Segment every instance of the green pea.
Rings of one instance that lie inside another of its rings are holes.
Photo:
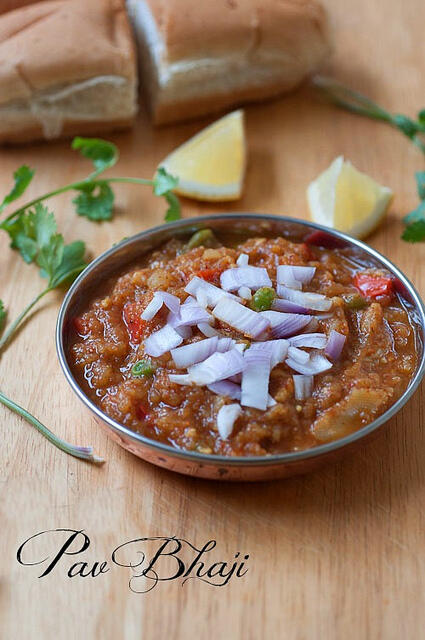
[[[150,360],[146,359],[143,359],[136,362],[132,367],[131,372],[134,377],[143,377],[141,376],[149,377],[153,375],[155,369]]]
[[[211,247],[217,245],[217,241],[215,235],[211,229],[203,229],[194,233],[187,243],[187,249],[192,249],[196,247],[202,246]]]
[[[368,304],[367,300],[359,294],[354,293],[352,294],[344,294],[342,297],[346,305],[350,309],[355,310],[359,310],[365,308]]]
[[[274,300],[276,296],[275,292],[272,288],[268,287],[262,287],[255,292],[251,300],[251,309],[258,311],[265,311],[270,309]]]

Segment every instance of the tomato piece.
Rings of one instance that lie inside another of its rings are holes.
[[[338,248],[343,248],[348,246],[348,243],[344,240],[337,237],[331,234],[321,230],[317,230],[307,235],[304,239],[304,244],[320,247],[331,249]]]
[[[382,295],[390,295],[393,291],[393,280],[389,277],[372,275],[367,273],[359,273],[354,276],[353,283],[366,297],[376,297]]]
[[[150,419],[149,413],[148,409],[145,404],[141,402],[136,407],[136,414],[139,419],[142,420],[146,421]]]
[[[137,303],[128,303],[124,306],[123,313],[123,317],[129,333],[131,342],[136,343],[140,342],[145,328],[147,324],[147,321],[142,320],[141,315],[142,311],[140,307]]]
[[[89,331],[89,329],[81,317],[75,317],[73,320],[74,327],[77,332],[80,336],[82,336],[86,335]]]
[[[201,270],[196,273],[196,275],[200,278],[205,280],[209,282],[212,282],[218,279],[221,274],[222,270],[218,268],[210,268],[202,270]]]

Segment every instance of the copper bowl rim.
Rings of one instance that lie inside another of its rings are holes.
[[[425,306],[414,286],[406,276],[388,259],[361,241],[333,229],[305,220],[279,215],[244,213],[228,213],[186,218],[175,222],[152,227],[128,238],[99,255],[78,277],[67,292],[59,311],[56,327],[56,348],[61,367],[70,386],[83,403],[102,421],[117,434],[159,453],[203,465],[238,467],[268,466],[291,463],[318,457],[343,448],[366,437],[385,423],[403,407],[417,389],[425,373],[425,348],[422,349],[422,356],[416,372],[402,396],[383,414],[372,422],[356,432],[337,440],[304,450],[263,456],[238,456],[233,457],[211,454],[206,454],[174,448],[170,445],[150,439],[126,427],[109,417],[87,397],[73,376],[65,354],[64,339],[64,327],[68,309],[88,275],[122,248],[163,230],[182,230],[198,225],[202,228],[210,222],[218,222],[228,220],[255,222],[281,222],[293,225],[299,225],[315,230],[322,231],[361,249],[385,266],[394,275],[401,281],[406,288],[420,317],[423,341],[425,337]]]

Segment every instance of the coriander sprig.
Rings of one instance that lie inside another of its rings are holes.
[[[4,306],[3,302],[0,298],[0,336],[3,330],[7,315],[7,313]]]
[[[76,191],[77,195],[72,201],[75,206],[76,213],[93,221],[106,221],[112,219],[115,196],[110,184],[119,183],[136,184],[146,186],[151,186],[155,195],[162,196],[166,199],[168,206],[165,216],[167,222],[179,219],[181,215],[179,199],[172,191],[177,185],[178,179],[167,172],[163,167],[159,168],[152,179],[132,177],[124,177],[98,178],[104,171],[112,167],[117,163],[119,156],[118,148],[112,143],[101,139],[76,137],[70,146],[92,161],[95,170],[82,180],[74,182],[41,195],[9,214],[0,226],[14,220],[17,216],[35,205],[60,194],[70,191]],[[0,214],[9,205],[22,195],[32,181],[35,171],[24,164],[14,174],[14,184],[11,190],[0,205]]]
[[[53,444],[61,450],[70,455],[91,462],[98,464],[102,464],[104,460],[93,453],[93,447],[84,447],[72,445],[57,436],[25,409],[7,397],[0,390],[0,403],[22,417],[33,426]]]
[[[41,277],[47,280],[47,286],[32,300],[25,307],[15,320],[11,322],[0,338],[0,356],[22,323],[37,303],[48,293],[64,284],[70,284],[87,265],[84,256],[86,251],[84,242],[78,241],[65,245],[62,235],[57,232],[56,221],[52,213],[48,211],[46,207],[38,202],[32,211],[21,211],[13,222],[9,221],[7,225],[3,227],[8,233],[11,239],[11,246],[19,251],[26,263],[34,262],[39,267]],[[94,455],[91,447],[81,447],[72,445],[57,436],[25,409],[9,398],[0,390],[0,403],[19,415],[41,432],[52,443],[63,451],[75,457],[98,463],[104,462],[101,458]],[[3,303],[0,299],[0,334],[4,327],[7,314]]]
[[[65,283],[69,284],[87,265],[84,258],[86,250],[84,241],[76,241],[66,245],[62,235],[57,232],[57,225],[53,214],[42,203],[37,203],[33,210],[21,211],[14,221],[6,221],[0,226],[9,234],[12,248],[17,249],[26,263],[36,263],[40,270],[41,277],[47,280],[47,287],[34,298],[11,324],[0,340],[0,350],[6,345],[35,304],[48,293]]]
[[[313,85],[329,100],[336,105],[359,115],[385,122],[403,133],[425,156],[425,109],[419,110],[416,120],[402,114],[389,112],[362,94],[344,86],[332,79],[316,76],[313,80]],[[417,242],[425,240],[425,171],[416,173],[417,188],[419,197],[421,201],[418,207],[402,219],[406,227],[402,235],[402,239],[409,242]]]
[[[165,168],[159,168],[152,180],[130,177],[98,178],[102,173],[116,164],[119,156],[117,147],[108,141],[77,137],[72,141],[72,147],[93,163],[94,171],[81,181],[71,183],[40,196],[13,211],[0,222],[0,228],[9,235],[12,248],[18,251],[26,263],[35,263],[39,269],[40,276],[47,281],[47,286],[29,302],[14,321],[3,332],[7,313],[0,299],[0,355],[10,342],[29,313],[44,296],[61,286],[70,284],[87,265],[85,258],[86,249],[84,242],[80,241],[65,244],[63,237],[58,231],[55,217],[42,202],[64,192],[76,191],[77,195],[73,200],[77,214],[94,221],[110,220],[113,214],[114,194],[110,185],[116,183],[127,183],[151,186],[155,195],[164,197],[169,205],[165,216],[166,222],[180,218],[180,202],[172,191],[177,186],[177,179],[166,172]],[[57,437],[35,417],[6,396],[0,390],[0,403],[24,418],[60,449],[71,455],[97,463],[104,461],[93,454],[91,447],[76,447]],[[34,170],[24,164],[14,172],[14,186],[0,204],[0,214],[12,203],[23,195],[33,178]]]

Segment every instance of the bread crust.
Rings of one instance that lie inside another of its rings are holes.
[[[152,113],[155,123],[169,122],[206,114],[245,101],[260,100],[291,90],[320,65],[330,50],[326,15],[322,6],[314,0],[217,0],[201,3],[196,0],[128,0],[138,36],[142,67]],[[136,7],[144,4],[149,9],[156,28],[155,32],[146,17],[146,10],[139,18],[144,24],[137,24]],[[145,34],[150,28],[150,40]],[[160,43],[154,52],[154,42]]]
[[[53,85],[74,83],[96,76],[109,74],[122,76],[136,82],[135,54],[132,35],[123,0],[51,0],[28,5],[2,15],[0,19],[0,104],[19,99],[28,99],[37,91],[44,91]]]
[[[43,0],[0,15],[0,119],[0,141],[24,141],[46,137],[55,138],[83,130],[89,132],[106,130],[117,123],[130,123],[137,110],[137,69],[133,36],[123,0]],[[93,91],[89,84],[105,77],[101,90]],[[49,134],[49,116],[55,126]],[[57,99],[57,95],[65,97],[68,91],[69,101],[66,105],[66,97]]]

